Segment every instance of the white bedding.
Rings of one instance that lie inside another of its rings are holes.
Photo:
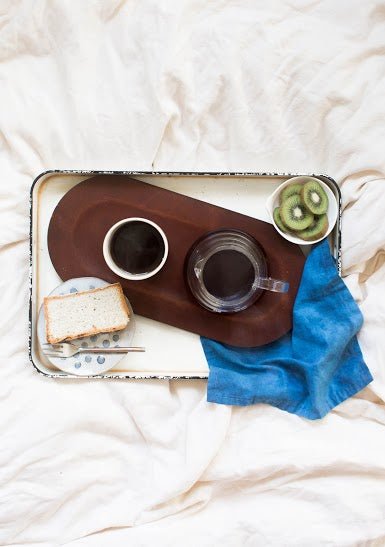
[[[174,546],[385,546],[385,224],[383,220],[385,169],[385,2],[378,0],[275,0],[271,2],[227,0],[98,0],[1,0],[0,5],[0,274],[2,313],[0,317],[0,545]],[[358,339],[375,381],[359,394],[339,406],[321,421],[310,422],[266,405],[233,408],[206,403],[205,381],[54,381],[36,374],[28,360],[28,192],[34,176],[51,168],[326,172],[339,182],[343,197],[343,276],[366,318]]]

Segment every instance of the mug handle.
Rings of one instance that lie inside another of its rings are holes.
[[[259,278],[259,280],[255,282],[254,287],[274,292],[283,293],[287,293],[289,289],[290,283],[270,278]]]

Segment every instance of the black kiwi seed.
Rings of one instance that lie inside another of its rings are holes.
[[[306,209],[299,194],[295,194],[286,199],[280,206],[280,216],[282,221],[289,229],[297,231],[305,229],[313,223],[314,215]]]
[[[301,190],[301,197],[304,204],[309,211],[314,214],[321,215],[326,213],[328,208],[328,198],[325,191],[319,183],[311,180],[304,184]]]

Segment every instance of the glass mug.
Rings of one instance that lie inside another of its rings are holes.
[[[232,313],[241,311],[249,307],[260,297],[264,290],[282,293],[286,293],[289,288],[289,283],[268,277],[267,263],[265,255],[259,243],[251,236],[241,231],[229,229],[206,233],[192,247],[188,253],[185,264],[185,274],[187,283],[193,295],[200,305],[213,312],[220,313]]]

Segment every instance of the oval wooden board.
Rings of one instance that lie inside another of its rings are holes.
[[[48,231],[48,249],[54,267],[63,281],[75,277],[91,276],[98,277],[111,283],[120,281],[135,313],[224,343],[241,347],[257,346],[268,343],[280,337],[292,328],[292,309],[302,274],[305,258],[299,247],[284,240],[270,224],[265,222],[124,176],[110,175],[100,175],[81,182],[65,194],[53,212]],[[203,309],[191,296],[184,279],[184,265],[186,254],[194,242],[206,232],[224,228],[232,228],[245,231],[254,237],[262,245],[268,260],[270,277],[290,282],[290,288],[288,294],[279,294],[265,291],[256,303],[246,310],[232,315],[219,315]],[[102,255],[102,243],[107,230],[118,220],[132,216],[148,218],[159,224],[166,234],[169,242],[169,256],[163,269],[154,277],[141,281],[129,281],[116,276],[107,266]]]

